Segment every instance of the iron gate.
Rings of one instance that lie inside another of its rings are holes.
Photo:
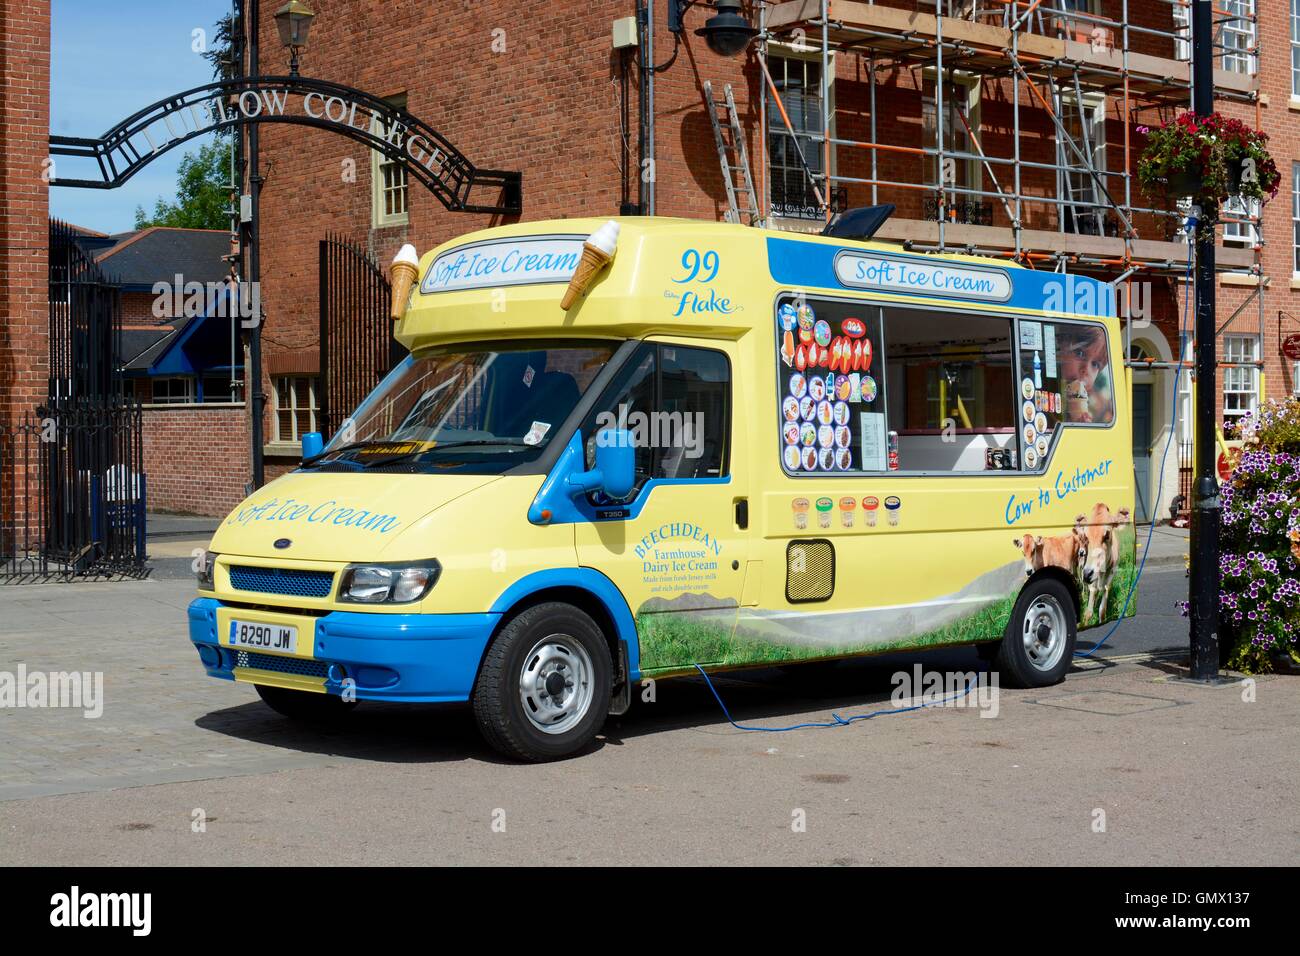
[[[145,571],[146,502],[141,407],[136,401],[120,397],[66,398],[54,400],[25,418],[0,426],[0,581],[19,581],[73,575],[137,575]]]
[[[49,327],[49,370],[47,403],[0,425],[0,583],[79,574],[137,574],[145,570],[145,486],[141,408],[134,400],[122,396],[116,349],[121,329],[121,292],[78,243],[78,233],[61,221],[49,221],[48,297]]]
[[[389,316],[390,284],[383,272],[362,247],[337,235],[328,234],[319,244],[319,288],[321,367],[319,426],[327,440],[395,364],[403,350],[393,337],[393,324]]]

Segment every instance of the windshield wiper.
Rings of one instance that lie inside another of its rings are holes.
[[[363,469],[391,464],[442,449],[478,446],[503,445],[510,446],[524,446],[525,442],[520,438],[504,438],[462,440],[447,442],[439,442],[427,447],[417,448],[383,457],[378,457],[373,460],[363,459],[353,459],[348,462]],[[314,465],[327,455],[401,443],[400,441],[368,441],[349,444],[304,461],[302,465]]]

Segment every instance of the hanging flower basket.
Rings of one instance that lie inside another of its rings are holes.
[[[1268,135],[1216,112],[1203,118],[1188,110],[1159,128],[1138,127],[1137,132],[1148,138],[1138,162],[1138,180],[1146,193],[1171,200],[1188,198],[1202,209],[1202,225],[1209,225],[1216,221],[1220,205],[1232,195],[1260,201],[1277,196],[1281,176],[1266,147]]]

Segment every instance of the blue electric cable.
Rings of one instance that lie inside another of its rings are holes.
[[[741,731],[779,733],[810,728],[826,728],[838,726],[847,726],[857,721],[871,719],[875,717],[905,713],[958,700],[968,695],[978,681],[968,681],[963,691],[951,697],[932,701],[926,701],[910,706],[877,711],[844,717],[832,712],[832,721],[818,722],[808,722],[782,727],[762,727],[742,725],[735,721],[703,667],[696,662],[695,667],[703,677],[729,723],[734,727]]]
[[[1191,292],[1191,282],[1194,245],[1193,241],[1197,220],[1189,216],[1187,229],[1188,253],[1188,266],[1186,276],[1182,318],[1179,341],[1180,356],[1173,385],[1172,407],[1173,411],[1170,423],[1170,431],[1162,457],[1155,497],[1151,510],[1147,543],[1133,580],[1127,593],[1119,616],[1108,632],[1089,650],[1082,652],[1076,651],[1074,657],[1090,658],[1115,632],[1123,622],[1146,563],[1154,533],[1155,522],[1166,464],[1176,429],[1178,408],[1178,391],[1183,370],[1183,343],[1186,332]]]

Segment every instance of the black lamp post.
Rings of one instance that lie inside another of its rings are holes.
[[[1219,642],[1217,630],[1219,607],[1219,529],[1221,505],[1215,465],[1216,340],[1215,315],[1215,232],[1216,208],[1202,208],[1196,236],[1195,315],[1195,336],[1196,406],[1193,414],[1196,456],[1192,500],[1192,529],[1190,545],[1190,680],[1215,683],[1219,669]],[[1203,118],[1214,111],[1213,65],[1215,56],[1211,4],[1206,0],[1193,3],[1192,22],[1192,77],[1194,113]]]
[[[288,0],[274,15],[281,43],[291,51],[290,76],[297,76],[299,72],[298,65],[298,50],[306,46],[310,26],[315,14],[302,0]]]

